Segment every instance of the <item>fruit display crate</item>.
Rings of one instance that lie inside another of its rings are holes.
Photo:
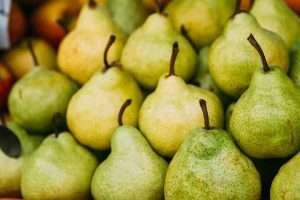
[[[0,200],[300,200],[300,0],[0,0]]]

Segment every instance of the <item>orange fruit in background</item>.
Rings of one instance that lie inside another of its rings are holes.
[[[149,9],[153,11],[156,11],[157,7],[156,2],[156,0],[143,0],[144,5]],[[165,6],[172,0],[160,0],[162,5]]]
[[[27,20],[24,13],[23,12],[19,6],[15,3],[12,4],[12,5],[9,22],[9,30],[10,40],[12,44],[17,42],[18,41],[25,35],[27,27]]]
[[[240,9],[243,10],[247,11],[250,10],[252,4],[252,0],[242,0],[241,2]]]
[[[290,7],[291,8],[299,14],[300,14],[300,0],[285,0],[286,2]]]

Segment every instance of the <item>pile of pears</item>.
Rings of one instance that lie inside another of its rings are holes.
[[[87,0],[81,9],[75,26],[64,38],[56,52],[49,52],[50,58],[57,58],[55,63],[49,63],[36,54],[37,42],[23,41],[21,47],[28,50],[26,56],[31,56],[31,62],[17,64],[27,70],[18,75],[9,96],[7,109],[0,114],[0,198],[21,198],[25,200],[237,200],[300,200],[300,18],[281,0],[255,0],[250,10],[240,10],[241,0],[192,0],[148,1],[154,9],[149,10],[143,0],[107,0],[100,4],[93,0]]]

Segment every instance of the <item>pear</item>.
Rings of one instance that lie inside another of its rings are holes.
[[[174,25],[178,31],[179,31],[183,25],[188,31],[189,35],[193,42],[198,48],[204,46],[211,44],[222,32],[225,25],[235,11],[236,5],[238,1],[236,0],[209,0],[211,1],[203,0],[172,0],[166,8],[166,12],[170,17]]]
[[[295,200],[300,199],[300,167],[299,169],[300,163],[300,153],[296,154],[291,160],[281,167],[278,173],[273,181],[271,188],[271,196],[270,200]]]
[[[131,104],[131,100],[129,98],[123,105],[120,110],[118,120],[119,126],[114,133],[111,140],[111,153],[105,161],[100,164],[95,173],[92,182],[92,193],[95,200],[159,200],[163,199],[163,192],[165,176],[168,166],[167,162],[154,152],[149,144],[140,131],[134,127],[126,125],[123,125],[122,116],[126,108]]]
[[[154,89],[162,75],[168,72],[170,48],[175,41],[177,41],[181,49],[176,66],[178,76],[179,76],[188,81],[192,76],[194,72],[196,60],[196,55],[192,47],[187,40],[174,29],[169,19],[161,13],[156,13],[149,16],[143,25],[131,34],[124,48],[121,59],[124,69],[131,73],[141,86],[147,89]]]
[[[79,200],[88,199],[90,187],[90,183],[94,172],[97,166],[97,160],[95,156],[91,154],[88,150],[78,144],[69,132],[65,132],[53,134],[47,137],[40,146],[26,161],[23,168],[23,172],[21,180],[21,189],[24,199],[37,200],[54,200],[52,199],[61,200]]]
[[[68,104],[73,94],[77,91],[78,87],[74,82],[58,72],[40,67],[37,67],[27,74],[15,84],[9,96],[8,105],[12,117],[16,122],[27,130],[32,133],[39,133],[43,134],[48,133],[51,129],[52,116],[56,113],[60,113],[64,115],[66,112]]]
[[[209,103],[209,112],[211,116],[211,122],[213,126],[221,128],[223,125],[223,109],[222,104],[218,97],[213,93],[207,90],[191,85],[186,84],[183,79],[175,75],[175,66],[176,58],[179,52],[178,43],[173,43],[173,51],[170,63],[170,71],[168,75],[163,75],[161,78],[155,91],[146,98],[141,108],[139,118],[139,125],[140,129],[144,134],[154,149],[161,155],[171,157],[175,154],[177,150],[190,131],[198,127],[199,125],[204,123],[203,116],[197,110],[198,105],[197,103],[199,98],[204,98]]]
[[[295,12],[290,9],[283,0],[255,0],[251,10],[251,14],[257,19],[261,26],[280,35],[285,42],[290,49],[296,41],[300,36],[300,19]]]
[[[300,86],[300,41],[299,41],[297,42],[296,42],[290,52],[290,70],[289,75],[293,81],[297,86]]]
[[[139,110],[143,100],[143,95],[138,85],[133,78],[114,63],[110,64],[108,60],[108,53],[116,38],[113,34],[109,40],[104,55],[104,59],[105,67],[104,71],[98,71],[93,76],[74,96],[70,102],[67,113],[67,118],[68,126],[77,140],[81,143],[94,149],[101,150],[109,149],[110,145],[110,140],[113,133],[118,126],[116,121],[117,117],[117,112],[124,101],[129,98],[133,100],[132,106],[127,111],[124,116],[124,123],[135,126],[137,123]]]
[[[18,44],[14,46],[9,50],[5,52],[2,58],[8,68],[12,73],[16,79],[19,79],[32,70],[36,65],[36,60],[38,60],[40,66],[49,69],[55,69],[57,65],[56,62],[56,52],[48,43],[43,40],[36,38],[29,38],[25,39]],[[37,58],[33,58],[31,52],[34,50],[36,57]]]
[[[16,197],[20,196],[20,186],[23,163],[32,152],[37,148],[43,138],[39,136],[30,135],[21,127],[11,120],[10,122],[7,122],[6,126],[0,124],[0,197]]]
[[[193,131],[183,143],[171,162],[166,176],[165,187],[165,200],[228,200],[232,199],[237,200],[260,200],[261,188],[260,176],[252,162],[244,155],[240,151],[235,145],[230,136],[227,132],[221,129],[212,128],[209,121],[208,107],[205,100],[201,98],[200,103],[205,121],[205,128],[198,128]]]
[[[212,78],[209,71],[208,63],[209,47],[207,46],[201,49],[198,54],[198,58],[196,68],[196,74],[194,78],[193,77],[193,82],[200,87],[211,91],[215,93],[221,100],[224,104],[225,105],[227,105],[228,104],[230,100],[218,87]]]
[[[124,33],[129,34],[130,34],[144,22],[147,17],[149,12],[144,5],[142,1],[143,0],[109,0],[107,3],[108,8],[112,14],[113,19],[117,25],[121,28]]]
[[[115,34],[118,38],[109,56],[108,60],[117,60],[120,58],[125,38],[124,35],[118,27],[112,20],[109,12],[107,8],[101,5],[99,5],[93,0],[89,0],[89,2],[82,8],[75,28],[64,39],[59,47],[58,56],[58,64],[61,71],[69,76],[73,79],[81,84],[85,84],[95,72],[104,68],[102,57],[102,55],[105,49],[107,39],[109,38],[111,34]]]
[[[262,49],[252,34],[248,39],[258,52],[262,60],[263,68],[257,69],[252,79],[249,87],[236,103],[233,110],[230,120],[229,128],[234,138],[244,152],[253,157],[258,158],[284,158],[297,152],[300,147],[300,90],[279,67],[270,67],[265,57]]]
[[[256,52],[246,39],[250,33],[253,33],[261,45],[265,53],[268,62],[272,65],[280,67],[286,71],[288,70],[288,63],[289,59],[288,54],[288,50],[283,40],[277,35],[261,27],[252,15],[245,13],[242,13],[235,15],[233,19],[229,21],[223,33],[212,45],[209,52],[209,70],[214,80],[219,88],[228,95],[236,98],[240,96],[248,87],[253,74],[256,69],[260,67],[260,59]]]

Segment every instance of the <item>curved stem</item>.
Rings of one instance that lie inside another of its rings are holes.
[[[264,53],[261,47],[255,38],[252,33],[251,33],[249,37],[248,36],[248,40],[250,43],[256,50],[259,54],[263,65],[263,68],[264,72],[269,72],[271,69],[268,64]]]
[[[176,61],[179,51],[179,47],[178,42],[174,42],[173,44],[172,53],[170,61],[169,75],[168,73],[167,77],[173,76],[176,76],[175,71],[175,67]]]
[[[118,115],[118,122],[119,126],[122,126],[123,124],[123,115],[126,109],[130,104],[131,106],[132,101],[131,99],[127,99],[121,107]]]
[[[28,39],[27,45],[33,60],[35,66],[38,66],[39,64],[37,57],[35,53],[33,44],[31,39]]]
[[[200,99],[199,102],[201,108],[203,113],[205,129],[208,130],[210,129],[209,118],[207,107],[207,104],[205,100],[204,99]]]
[[[104,71],[108,70],[111,66],[111,64],[109,64],[108,57],[108,53],[114,43],[116,39],[116,36],[114,35],[110,35],[110,37],[105,49],[104,54],[104,59],[103,57],[104,63],[104,68],[103,72]]]
[[[233,17],[238,14],[242,12],[241,8],[241,4],[242,0],[237,0],[236,2],[234,14],[231,16]]]
[[[181,33],[188,41],[192,46],[194,49],[195,50],[197,50],[197,48],[195,44],[192,39],[188,33],[188,32],[185,26],[183,25],[180,26],[180,31]]]
[[[97,6],[97,2],[94,0],[89,0],[88,2],[88,6],[91,8],[95,8]]]

